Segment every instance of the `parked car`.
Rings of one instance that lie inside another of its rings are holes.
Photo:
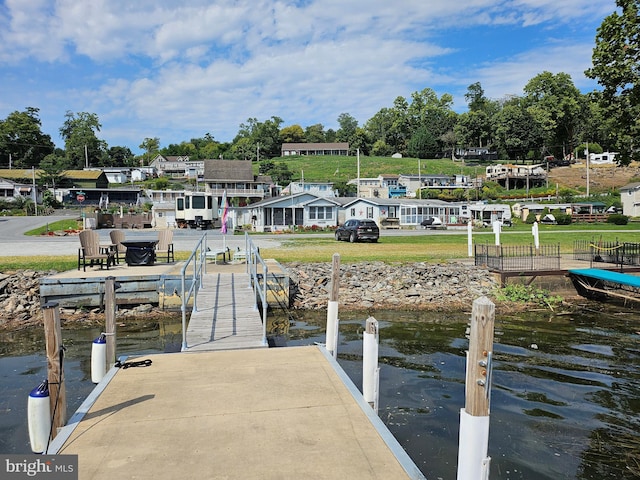
[[[375,221],[369,220],[352,219],[345,222],[343,225],[339,226],[335,232],[335,238],[337,241],[344,240],[348,240],[352,243],[358,241],[366,241],[377,242],[379,238],[379,228]]]
[[[428,229],[434,229],[441,228],[442,226],[442,221],[437,217],[430,217],[422,221],[420,225]]]

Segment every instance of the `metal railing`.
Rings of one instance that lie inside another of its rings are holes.
[[[574,241],[573,256],[574,260],[605,263],[610,263],[621,266],[626,265],[636,266],[640,265],[640,243],[612,241],[595,240],[578,240]]]
[[[258,298],[260,299],[262,307],[262,341],[263,345],[267,346],[267,334],[266,336],[268,307],[267,294],[267,289],[268,267],[266,263],[259,254],[259,249],[252,241],[247,232],[245,232],[245,250],[247,270],[250,280],[250,286],[254,291],[254,308],[258,311]]]
[[[196,245],[190,256],[185,262],[181,270],[181,295],[182,333],[182,351],[187,350],[187,333],[186,310],[192,295],[193,297],[193,308],[196,310],[198,289],[202,286],[202,276],[206,271],[206,241],[207,235],[205,233]],[[191,275],[191,282],[188,289],[186,288],[187,280],[187,272],[190,268],[190,265],[192,270]]]
[[[498,271],[529,271],[560,270],[560,245],[541,245],[537,250],[533,245],[515,246],[501,246],[485,244],[475,244],[475,266],[487,266],[487,268]]]

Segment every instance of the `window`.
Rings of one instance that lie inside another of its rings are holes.
[[[333,211],[332,207],[328,206],[319,206],[315,207],[309,207],[309,220],[329,220],[333,218]]]
[[[367,207],[367,216],[366,218],[372,219],[373,217],[373,207]]]

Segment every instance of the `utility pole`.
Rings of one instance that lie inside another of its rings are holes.
[[[586,195],[588,199],[590,195],[590,165],[589,152],[588,143],[587,141],[585,150],[586,160]]]

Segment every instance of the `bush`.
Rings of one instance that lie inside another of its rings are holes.
[[[572,219],[571,215],[565,214],[553,214],[556,219],[556,223],[559,225],[569,225],[572,223]]]
[[[617,225],[627,225],[629,220],[629,217],[625,215],[621,214],[611,214],[607,219],[607,223],[611,223]]]

